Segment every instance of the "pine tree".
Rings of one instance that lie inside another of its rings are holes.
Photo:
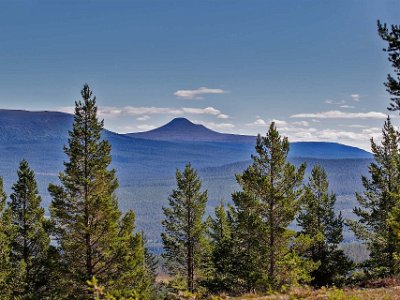
[[[12,289],[10,281],[11,281],[11,264],[10,260],[11,248],[12,235],[11,224],[11,217],[10,210],[7,210],[6,205],[6,195],[3,188],[3,180],[0,176],[0,299],[9,299]]]
[[[396,111],[400,110],[400,25],[392,25],[390,31],[386,24],[381,24],[378,20],[378,33],[381,38],[389,45],[384,49],[388,54],[388,59],[392,66],[394,70],[395,75],[388,74],[387,78],[387,82],[385,84],[387,90],[392,97],[391,98],[392,103],[390,103],[389,110]]]
[[[388,59],[392,66],[395,74],[388,74],[386,83],[385,84],[387,90],[391,96],[391,102],[388,109],[392,111],[400,111],[400,25],[391,25],[390,31],[386,24],[381,24],[378,20],[378,33],[383,40],[387,43],[387,47],[383,49],[388,53]],[[389,204],[394,206],[388,214],[389,218],[387,222],[391,228],[386,231],[390,233],[390,241],[384,240],[387,243],[390,259],[386,259],[386,263],[392,263],[396,260],[396,264],[391,266],[390,268],[386,267],[385,270],[389,269],[391,273],[400,273],[400,199],[399,190],[400,188],[391,186],[390,196],[392,199]],[[399,159],[399,155],[397,152],[394,158],[393,156],[393,169],[396,163],[398,171],[400,171]],[[398,133],[397,135],[396,143],[398,143]],[[393,234],[396,237],[392,237]]]
[[[235,279],[235,270],[236,262],[235,247],[236,243],[235,239],[235,230],[232,215],[232,211],[227,211],[224,204],[222,203],[215,208],[215,217],[213,218],[209,217],[208,224],[209,222],[209,232],[212,249],[211,252],[212,276],[208,283],[210,289],[215,292],[234,292],[237,286]]]
[[[49,190],[53,198],[50,210],[60,248],[62,253],[64,288],[67,298],[84,299],[88,298],[86,282],[94,277],[112,293],[126,295],[145,293],[142,286],[148,286],[144,282],[145,265],[143,244],[139,235],[134,233],[134,212],[129,212],[121,218],[115,192],[118,186],[114,168],[109,170],[111,159],[111,146],[101,135],[104,123],[98,120],[96,100],[87,84],[81,90],[82,100],[76,102],[73,126],[65,151],[69,159],[65,164],[65,171],[59,175],[62,186],[50,185]],[[142,295],[143,300],[148,296]]]
[[[297,223],[302,229],[300,233],[311,237],[311,244],[304,256],[319,264],[319,268],[312,272],[311,276],[313,277],[312,284],[318,286],[330,285],[338,282],[339,279],[344,277],[351,267],[351,264],[342,251],[338,247],[343,240],[343,228],[344,222],[340,212],[338,216],[335,215],[334,208],[336,200],[336,195],[328,193],[329,184],[325,170],[319,166],[314,166],[303,196],[301,200],[301,210],[297,218]]]
[[[258,135],[255,149],[257,154],[252,156],[253,162],[242,174],[236,176],[238,183],[242,186],[242,191],[234,193],[232,197],[237,210],[237,231],[241,252],[243,264],[238,267],[239,276],[245,284],[245,288],[249,290],[258,289],[275,289],[280,287],[283,283],[298,279],[302,263],[296,256],[296,252],[289,247],[294,244],[294,232],[287,228],[294,220],[299,208],[299,199],[302,193],[301,185],[306,165],[301,165],[298,169],[287,161],[289,149],[289,143],[287,138],[282,138],[276,128],[274,123],[272,123],[265,137]],[[293,263],[298,264],[293,268]]]
[[[29,299],[43,299],[48,293],[49,284],[48,271],[45,267],[45,263],[50,242],[49,236],[45,229],[46,225],[46,221],[44,215],[44,210],[41,206],[41,198],[39,195],[34,172],[30,169],[26,160],[22,160],[18,172],[18,180],[12,187],[13,192],[10,196],[11,200],[9,207],[11,211],[11,221],[14,228],[13,242],[11,244],[11,261],[14,269],[20,268],[23,275],[19,280],[20,289],[14,287],[12,296],[16,298]]]
[[[353,212],[359,217],[358,221],[348,221],[349,225],[357,237],[366,243],[370,252],[370,258],[367,262],[366,266],[371,275],[380,277],[393,275],[395,272],[395,259],[394,255],[396,251],[397,238],[388,222],[390,213],[397,204],[400,190],[400,181],[399,172],[400,160],[398,143],[399,135],[394,128],[389,117],[384,125],[382,132],[382,145],[379,145],[371,138],[371,146],[375,161],[369,165],[369,172],[372,178],[362,177],[362,182],[365,190],[363,194],[356,194],[359,207],[354,208]]]
[[[185,276],[188,290],[193,293],[195,290],[195,281],[201,274],[201,270],[203,247],[205,239],[206,225],[203,219],[207,201],[207,191],[201,192],[201,182],[196,172],[188,163],[182,172],[176,171],[177,188],[175,188],[169,198],[169,206],[163,208],[165,219],[162,223],[165,230],[162,234],[163,247],[165,251],[163,255],[169,272],[174,275],[179,274]]]

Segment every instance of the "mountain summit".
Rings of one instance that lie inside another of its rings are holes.
[[[175,118],[168,123],[159,128],[155,129],[149,132],[167,133],[171,133],[180,134],[184,137],[186,134],[195,135],[212,135],[217,133],[209,129],[202,125],[193,123],[189,120],[185,118]]]
[[[256,137],[252,136],[232,134],[227,134],[214,131],[202,125],[196,124],[185,118],[175,118],[168,123],[158,128],[146,132],[128,133],[127,136],[148,140],[159,141],[184,142],[187,144],[196,144],[196,142],[216,143],[225,144],[228,148],[234,144],[253,148],[255,144]],[[371,153],[358,148],[337,143],[327,142],[292,142],[289,157],[301,157],[325,159],[332,159],[345,158],[349,159],[360,158],[372,158]]]
[[[177,141],[200,141],[213,142],[217,141],[224,142],[251,143],[255,143],[255,137],[249,136],[229,134],[220,133],[209,129],[202,125],[193,123],[189,120],[185,118],[175,118],[168,123],[158,128],[145,132],[129,133],[128,136],[152,140]]]

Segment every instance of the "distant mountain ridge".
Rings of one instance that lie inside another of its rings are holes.
[[[145,132],[127,133],[128,136],[153,140],[176,141],[206,141],[211,142],[216,141],[223,142],[246,143],[250,143],[254,144],[255,140],[254,136],[241,135],[220,133],[209,129],[200,124],[195,124],[185,118],[175,118],[168,123],[158,128]]]
[[[184,142],[217,142],[226,143],[249,144],[253,146],[257,137],[247,135],[227,134],[214,131],[207,128],[203,125],[193,123],[185,118],[176,118],[168,123],[158,128],[144,132],[128,133],[127,136],[150,140]],[[372,158],[371,153],[356,147],[330,142],[291,142],[290,157],[298,157],[317,158],[330,159],[341,158],[345,159],[360,158]]]
[[[198,147],[200,142],[203,146],[232,148],[233,147],[243,148],[254,150],[255,136],[220,133],[209,129],[202,125],[195,124],[185,118],[176,118],[163,126],[149,131],[125,134],[120,134],[104,129],[105,138],[116,144],[125,143],[131,144],[135,142],[145,147],[148,145],[154,147],[157,141],[161,143],[159,146],[169,148],[173,143],[175,147],[187,148]],[[66,142],[68,137],[68,132],[71,128],[73,120],[73,116],[66,113],[50,111],[40,111],[10,110],[0,109],[0,141],[6,145],[15,143],[52,141],[53,142]],[[289,157],[298,157],[328,159],[345,159],[368,158],[372,157],[371,153],[361,149],[354,147],[337,143],[325,142],[292,142]],[[244,157],[238,157],[236,161],[243,160]],[[222,163],[230,163],[226,161]]]
[[[234,174],[240,172],[250,164],[249,158],[254,152],[255,137],[221,133],[213,131],[201,125],[196,125],[180,117],[157,129],[139,134],[119,134],[104,129],[103,137],[109,140],[112,146],[112,167],[116,169],[119,182],[118,197],[120,206],[123,211],[133,208],[136,212],[139,230],[145,230],[152,245],[157,245],[161,228],[162,211],[161,207],[167,203],[168,196],[175,185],[175,171],[190,162],[198,171],[203,181],[203,187],[209,191],[208,213],[222,198],[229,202],[231,193],[239,188],[235,181]],[[38,183],[44,206],[48,207],[50,199],[47,189],[49,183],[58,183],[58,173],[63,170],[63,162],[66,158],[63,149],[68,140],[68,131],[72,129],[73,115],[59,112],[32,112],[20,110],[0,110],[0,174],[4,179],[5,188],[8,194],[16,178],[16,173],[20,160],[27,159],[37,176]],[[372,158],[371,153],[354,147],[334,143],[312,142],[296,142],[291,144],[289,155],[291,161],[297,164],[306,161],[308,173],[315,164],[323,165],[327,170],[332,189],[340,195],[338,208],[350,217],[354,202],[354,191],[360,191],[360,175],[368,175],[368,166]]]

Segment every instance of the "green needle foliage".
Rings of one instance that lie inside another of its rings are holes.
[[[369,168],[371,179],[365,177],[361,178],[365,189],[364,195],[357,194],[359,206],[354,209],[354,213],[359,217],[359,221],[347,221],[355,235],[366,243],[370,252],[370,258],[366,264],[367,274],[373,277],[379,277],[392,276],[400,271],[399,265],[400,217],[400,165],[399,142],[399,134],[394,128],[389,117],[382,128],[382,142],[380,146],[371,138],[371,146],[375,161]],[[388,59],[394,69],[394,74],[388,74],[387,81],[385,85],[391,97],[391,102],[388,110],[395,111],[400,111],[400,26],[392,25],[390,29],[386,25],[378,21],[378,35],[388,44],[384,51],[388,53]]]
[[[237,263],[236,262],[237,256],[235,252],[237,250],[235,247],[235,231],[234,222],[232,216],[232,207],[228,212],[222,202],[220,205],[215,208],[215,217],[213,218],[209,217],[209,233],[212,247],[211,254],[211,264],[212,276],[209,281],[208,284],[209,289],[215,292],[236,292],[237,282],[235,282],[236,275],[235,277]]]
[[[19,269],[18,272],[23,275],[18,279],[18,287],[13,287],[12,297],[24,299],[43,299],[50,293],[48,291],[50,284],[49,272],[46,268],[46,263],[50,240],[48,233],[46,231],[46,221],[44,215],[44,210],[41,206],[41,198],[38,193],[38,189],[34,173],[29,167],[27,161],[23,160],[20,164],[18,172],[18,180],[12,187],[13,193],[10,195],[11,201],[9,205],[12,217],[11,221],[13,226],[13,240],[11,244],[11,258],[14,269]]]
[[[329,184],[325,170],[319,166],[315,166],[312,171],[308,184],[305,188],[305,192],[301,200],[301,210],[297,219],[298,224],[302,229],[300,233],[309,236],[311,240],[310,246],[303,255],[316,263],[319,263],[319,267],[310,274],[313,277],[312,284],[316,286],[323,286],[339,282],[340,279],[343,279],[350,269],[351,263],[344,254],[343,251],[338,248],[339,244],[343,242],[343,228],[344,222],[340,212],[338,216],[335,216],[334,207],[336,200],[336,195],[328,193]]]
[[[387,43],[387,47],[383,49],[388,53],[388,59],[392,66],[395,74],[388,74],[387,81],[385,84],[387,90],[391,96],[391,101],[389,110],[396,111],[400,111],[400,25],[392,25],[389,30],[386,24],[381,24],[378,20],[378,32],[381,38]],[[400,188],[396,187],[395,195],[392,193],[391,198],[395,198],[395,207],[390,211],[388,223],[391,228],[386,231],[394,231],[397,241],[393,240],[390,244],[390,254],[393,255],[397,263],[396,265],[391,267],[390,270],[394,271],[398,274],[400,271],[400,247],[399,243],[400,239],[400,197],[398,189]],[[400,170],[398,153],[393,159],[393,164],[397,163],[397,173]],[[396,143],[398,143],[398,132],[397,137]],[[393,244],[397,243],[397,245]]]
[[[12,232],[11,225],[11,211],[6,208],[6,195],[3,188],[3,180],[0,176],[0,299],[9,299],[12,289],[10,278],[12,271],[10,259],[11,249]]]
[[[367,262],[366,267],[371,276],[376,277],[383,277],[395,274],[395,257],[397,238],[395,233],[388,223],[390,213],[398,203],[400,188],[399,166],[400,161],[398,143],[399,136],[388,117],[382,132],[382,144],[379,145],[371,138],[372,151],[376,162],[370,164],[369,171],[371,179],[362,176],[362,181],[365,191],[363,194],[356,194],[359,207],[354,208],[354,213],[359,217],[359,221],[347,221],[350,227],[358,238],[364,241],[367,245],[370,252],[370,258]]]
[[[162,234],[162,238],[164,250],[163,256],[165,260],[167,268],[172,275],[180,275],[185,276],[188,291],[192,293],[195,291],[195,280],[201,278],[202,274],[202,266],[204,262],[205,242],[206,224],[203,220],[207,201],[207,191],[201,192],[201,182],[195,170],[188,164],[182,172],[176,171],[177,188],[175,188],[169,198],[169,206],[163,208],[165,219],[162,223],[165,230]]]
[[[296,245],[294,238],[295,233],[287,228],[293,222],[299,209],[299,200],[302,193],[301,187],[305,169],[304,163],[298,169],[287,161],[289,149],[289,143],[286,137],[282,138],[276,128],[274,123],[272,123],[265,137],[258,135],[255,149],[257,154],[252,157],[254,163],[241,174],[236,176],[238,183],[242,186],[242,191],[234,193],[232,197],[236,207],[237,219],[236,231],[238,244],[239,254],[242,258],[241,263],[237,266],[239,281],[244,283],[244,288],[249,291],[257,289],[266,290],[279,288],[284,284],[304,280],[303,261],[297,257],[296,251],[290,247]]]
[[[391,101],[390,105],[388,109],[394,111],[400,111],[400,25],[391,25],[390,31],[386,24],[381,24],[378,20],[378,33],[381,38],[387,43],[387,47],[383,50],[388,53],[388,59],[392,66],[395,74],[388,74],[387,81],[385,84],[387,90],[391,96]]]
[[[66,298],[86,299],[91,297],[91,293],[87,291],[86,282],[94,277],[111,293],[128,298],[133,293],[143,293],[142,298],[148,299],[147,291],[151,283],[147,282],[143,242],[140,235],[134,233],[134,227],[135,218],[133,212],[128,212],[125,216],[121,217],[115,193],[118,185],[114,170],[109,170],[111,159],[111,147],[108,141],[101,139],[103,121],[98,121],[96,100],[88,86],[85,84],[81,92],[82,100],[76,102],[74,121],[72,130],[65,151],[69,159],[65,164],[65,171],[59,175],[62,186],[50,185],[49,190],[53,198],[50,210],[55,227],[55,235],[58,241],[62,255],[63,269],[63,286]]]

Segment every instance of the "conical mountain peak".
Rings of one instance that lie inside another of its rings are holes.
[[[187,119],[182,117],[178,117],[180,118],[175,118],[168,123],[158,129],[165,128],[186,130],[189,129],[193,129],[201,127],[205,129],[207,129],[202,125],[194,124],[194,123]]]

